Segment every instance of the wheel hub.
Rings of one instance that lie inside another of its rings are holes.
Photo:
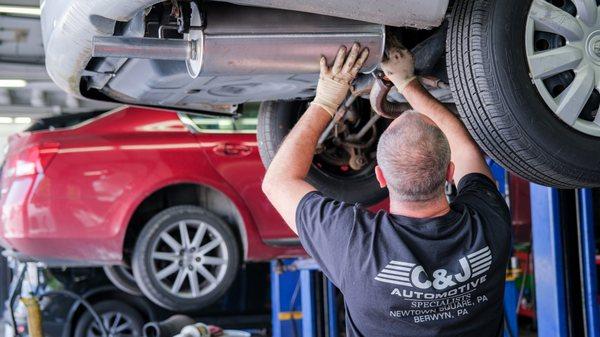
[[[586,42],[587,48],[586,48],[588,56],[589,56],[591,61],[595,63],[597,67],[600,63],[600,30],[596,30],[589,35]]]
[[[599,65],[600,63],[600,30],[598,30],[593,32],[593,33],[589,35],[586,43],[587,45],[587,51],[588,55],[593,62],[597,65]]]
[[[109,312],[101,315],[101,319],[104,326],[104,330],[109,333],[107,337],[113,337],[133,335],[134,331],[133,327],[133,323],[130,317],[118,312]],[[87,335],[97,337],[103,336],[102,329],[95,320],[90,326]]]
[[[533,0],[527,19],[525,40],[528,65],[533,83],[547,105],[564,123],[577,130],[596,137],[600,137],[600,120],[597,113],[598,108],[597,99],[589,99],[598,95],[597,91],[600,87],[600,17],[596,0],[587,0],[559,1]],[[552,46],[538,37],[541,33],[563,42],[556,46]],[[558,81],[564,81],[562,85],[550,85]]]
[[[382,131],[380,124],[377,124],[381,117],[372,111],[368,102],[360,100],[357,100],[348,110],[345,116],[334,128],[322,144],[320,144],[316,151],[315,166],[322,171],[329,175],[337,176],[346,178],[359,177],[368,172],[370,174],[375,163],[376,142]]]
[[[194,254],[188,251],[184,253],[182,257],[183,263],[182,262],[183,267],[188,267],[192,268],[193,266],[193,261],[195,260],[193,255]]]

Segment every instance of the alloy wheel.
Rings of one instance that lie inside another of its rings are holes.
[[[137,337],[135,334],[134,322],[127,316],[119,312],[107,312],[100,315],[104,328],[108,334],[108,337]],[[90,325],[86,334],[87,337],[103,337],[104,335],[102,330],[97,321],[93,321]]]
[[[600,118],[597,113],[600,99],[600,14],[596,0],[533,0],[527,17],[525,41],[526,52],[530,75],[534,84],[544,101],[560,120],[578,131],[600,138]]]
[[[227,270],[229,254],[225,241],[219,232],[210,224],[196,220],[183,220],[169,225],[154,241],[151,246],[151,263],[154,274],[160,285],[170,293],[180,298],[196,298],[204,296],[214,290],[224,278]]]

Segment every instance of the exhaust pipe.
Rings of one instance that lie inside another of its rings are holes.
[[[195,320],[185,315],[174,315],[161,322],[152,322],[146,323],[143,327],[143,337],[170,337],[174,336],[180,332],[184,327],[194,324]]]
[[[118,36],[94,37],[92,43],[92,57],[140,58],[185,61],[191,78],[195,78],[201,74],[205,76],[230,76],[260,74],[296,74],[319,73],[319,56],[325,55],[329,62],[333,61],[339,47],[345,44],[348,48],[355,42],[370,49],[370,55],[362,69],[363,73],[373,71],[381,60],[383,55],[385,35],[384,26],[357,21],[312,14],[273,9],[234,6],[223,3],[206,3],[202,16],[195,2],[192,1],[191,28],[183,40],[173,39],[124,37]]]
[[[174,39],[143,38],[129,37],[105,37],[95,36],[92,41],[93,45],[92,56],[97,57],[116,57],[141,58],[167,60],[176,60],[181,61],[197,59],[196,49],[196,41],[189,41]]]

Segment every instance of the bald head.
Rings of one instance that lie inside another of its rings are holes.
[[[377,160],[391,193],[392,197],[399,201],[424,201],[433,199],[443,193],[447,170],[450,162],[450,149],[448,141],[443,133],[431,119],[417,112],[407,111],[395,120],[380,137],[377,150]]]

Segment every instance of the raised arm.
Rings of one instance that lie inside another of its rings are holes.
[[[388,51],[388,59],[382,63],[382,68],[386,75],[394,84],[398,90],[406,99],[413,109],[425,115],[435,122],[447,137],[451,151],[451,159],[455,167],[454,180],[457,184],[464,175],[471,173],[481,173],[493,179],[481,151],[460,120],[440,102],[430,95],[428,91],[424,89],[414,75],[414,60],[412,55],[407,49],[395,49]]]
[[[347,56],[345,47],[340,48],[332,67],[328,67],[326,59],[322,56],[321,63],[321,71],[315,98],[309,107],[285,139],[267,170],[262,186],[263,191],[275,208],[281,215],[291,229],[297,233],[295,218],[297,207],[302,197],[316,189],[305,181],[312,162],[318,139],[347,95],[351,83],[362,66],[368,55],[368,50],[364,48],[361,53],[359,44],[354,44],[350,52]]]

